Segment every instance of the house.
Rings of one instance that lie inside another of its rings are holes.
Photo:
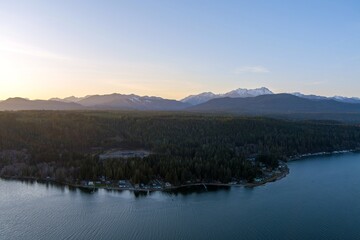
[[[119,183],[119,187],[122,188],[126,188],[127,186],[127,181],[125,180],[120,180]]]
[[[254,181],[258,183],[262,181],[264,179],[260,178],[255,178]]]

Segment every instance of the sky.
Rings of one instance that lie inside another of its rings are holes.
[[[300,0],[296,1],[278,0],[145,0],[112,1],[72,0],[0,0],[0,100],[12,97],[23,97],[34,99],[116,93],[158,96],[173,99],[180,99],[188,95],[208,91],[223,93],[238,88],[248,88],[267,87],[275,92],[299,92],[329,96],[339,95],[360,97],[360,1],[340,0]]]

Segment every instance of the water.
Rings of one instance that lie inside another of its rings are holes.
[[[315,157],[289,163],[290,174],[282,180],[252,189],[234,188],[212,192],[173,195],[165,193],[157,192],[147,196],[137,197],[131,192],[108,192],[102,189],[93,194],[84,193],[79,190],[70,190],[66,187],[42,184],[0,180],[0,239],[145,239],[287,239],[360,239],[360,154],[350,153],[338,155]]]

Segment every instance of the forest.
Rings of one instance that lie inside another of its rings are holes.
[[[67,183],[77,183],[83,180],[96,180],[102,178],[110,180],[127,179],[134,183],[147,183],[155,178],[177,185],[190,181],[211,181],[228,182],[234,179],[245,179],[251,182],[259,173],[261,162],[270,168],[276,167],[279,160],[287,160],[289,157],[307,153],[328,152],[337,150],[356,149],[360,147],[360,130],[359,126],[329,121],[301,121],[283,120],[259,117],[243,117],[227,115],[219,115],[172,112],[100,111],[21,111],[17,112],[0,112],[0,177],[32,177],[40,179],[48,178]],[[150,156],[129,158],[99,159],[100,154],[111,149],[136,150],[142,149],[150,152]]]

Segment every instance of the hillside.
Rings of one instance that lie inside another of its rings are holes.
[[[318,114],[323,113],[331,113],[335,114],[344,113],[360,113],[360,104],[346,103],[333,100],[315,100],[298,97],[290,94],[274,94],[272,95],[266,95],[250,98],[226,98],[214,99],[202,104],[188,108],[187,111],[198,112],[225,113],[240,114],[262,115],[277,114],[287,114],[314,113]]]
[[[79,110],[84,108],[84,107],[76,103],[71,102],[69,103],[56,101],[46,100],[29,100],[22,98],[10,98],[6,100],[1,102],[0,103],[0,111],[10,111],[31,110]]]

